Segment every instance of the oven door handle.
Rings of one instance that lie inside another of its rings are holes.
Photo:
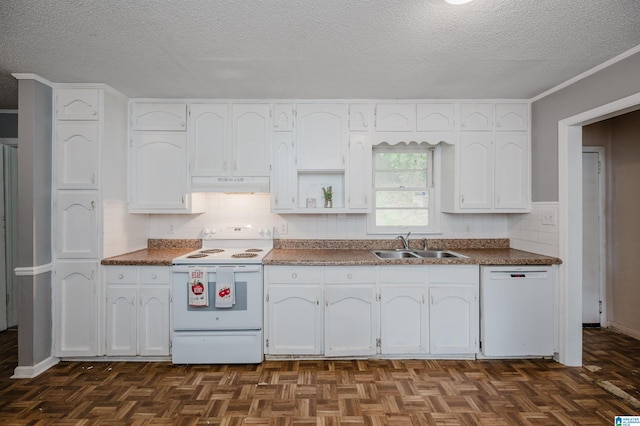
[[[218,266],[202,266],[194,265],[189,266],[183,265],[172,265],[172,272],[189,272],[193,268],[197,268],[202,270],[208,273],[213,273],[217,272]],[[222,267],[228,268],[229,267],[233,268],[233,272],[237,273],[260,272],[262,267],[261,265],[218,265]]]

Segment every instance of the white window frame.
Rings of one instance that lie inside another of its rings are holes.
[[[372,152],[372,211],[367,216],[367,234],[372,235],[405,234],[409,232],[413,235],[420,234],[440,234],[440,170],[441,152],[439,145],[417,144],[413,143],[409,145],[405,144],[374,146]],[[431,186],[425,189],[429,192],[428,226],[396,226],[392,227],[388,226],[382,227],[375,224],[376,207],[375,164],[373,157],[376,152],[384,151],[388,152],[409,151],[417,152],[423,150],[430,151],[431,172],[428,181],[431,180]]]

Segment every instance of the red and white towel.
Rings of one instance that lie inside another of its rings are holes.
[[[235,282],[234,271],[232,267],[218,267],[216,271],[216,283],[215,308],[231,308],[235,303]]]
[[[209,305],[207,272],[199,268],[189,268],[188,297],[189,306],[196,307],[206,307]]]

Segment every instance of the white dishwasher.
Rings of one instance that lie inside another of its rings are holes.
[[[482,354],[486,357],[520,357],[553,356],[555,349],[555,304],[556,294],[554,273],[555,269],[551,266],[482,266],[481,271],[480,311],[481,319],[481,342]]]

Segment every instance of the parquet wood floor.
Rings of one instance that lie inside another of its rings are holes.
[[[176,366],[169,363],[101,362],[63,362],[34,379],[9,380],[17,361],[17,333],[14,329],[0,333],[0,425],[197,425],[346,425],[351,426],[462,425],[612,425],[615,415],[638,415],[640,410],[598,386],[599,381],[609,381],[639,399],[640,342],[608,330],[588,329],[584,331],[584,367],[569,368],[550,360],[481,361],[385,360],[319,361],[269,361],[259,365]]]

